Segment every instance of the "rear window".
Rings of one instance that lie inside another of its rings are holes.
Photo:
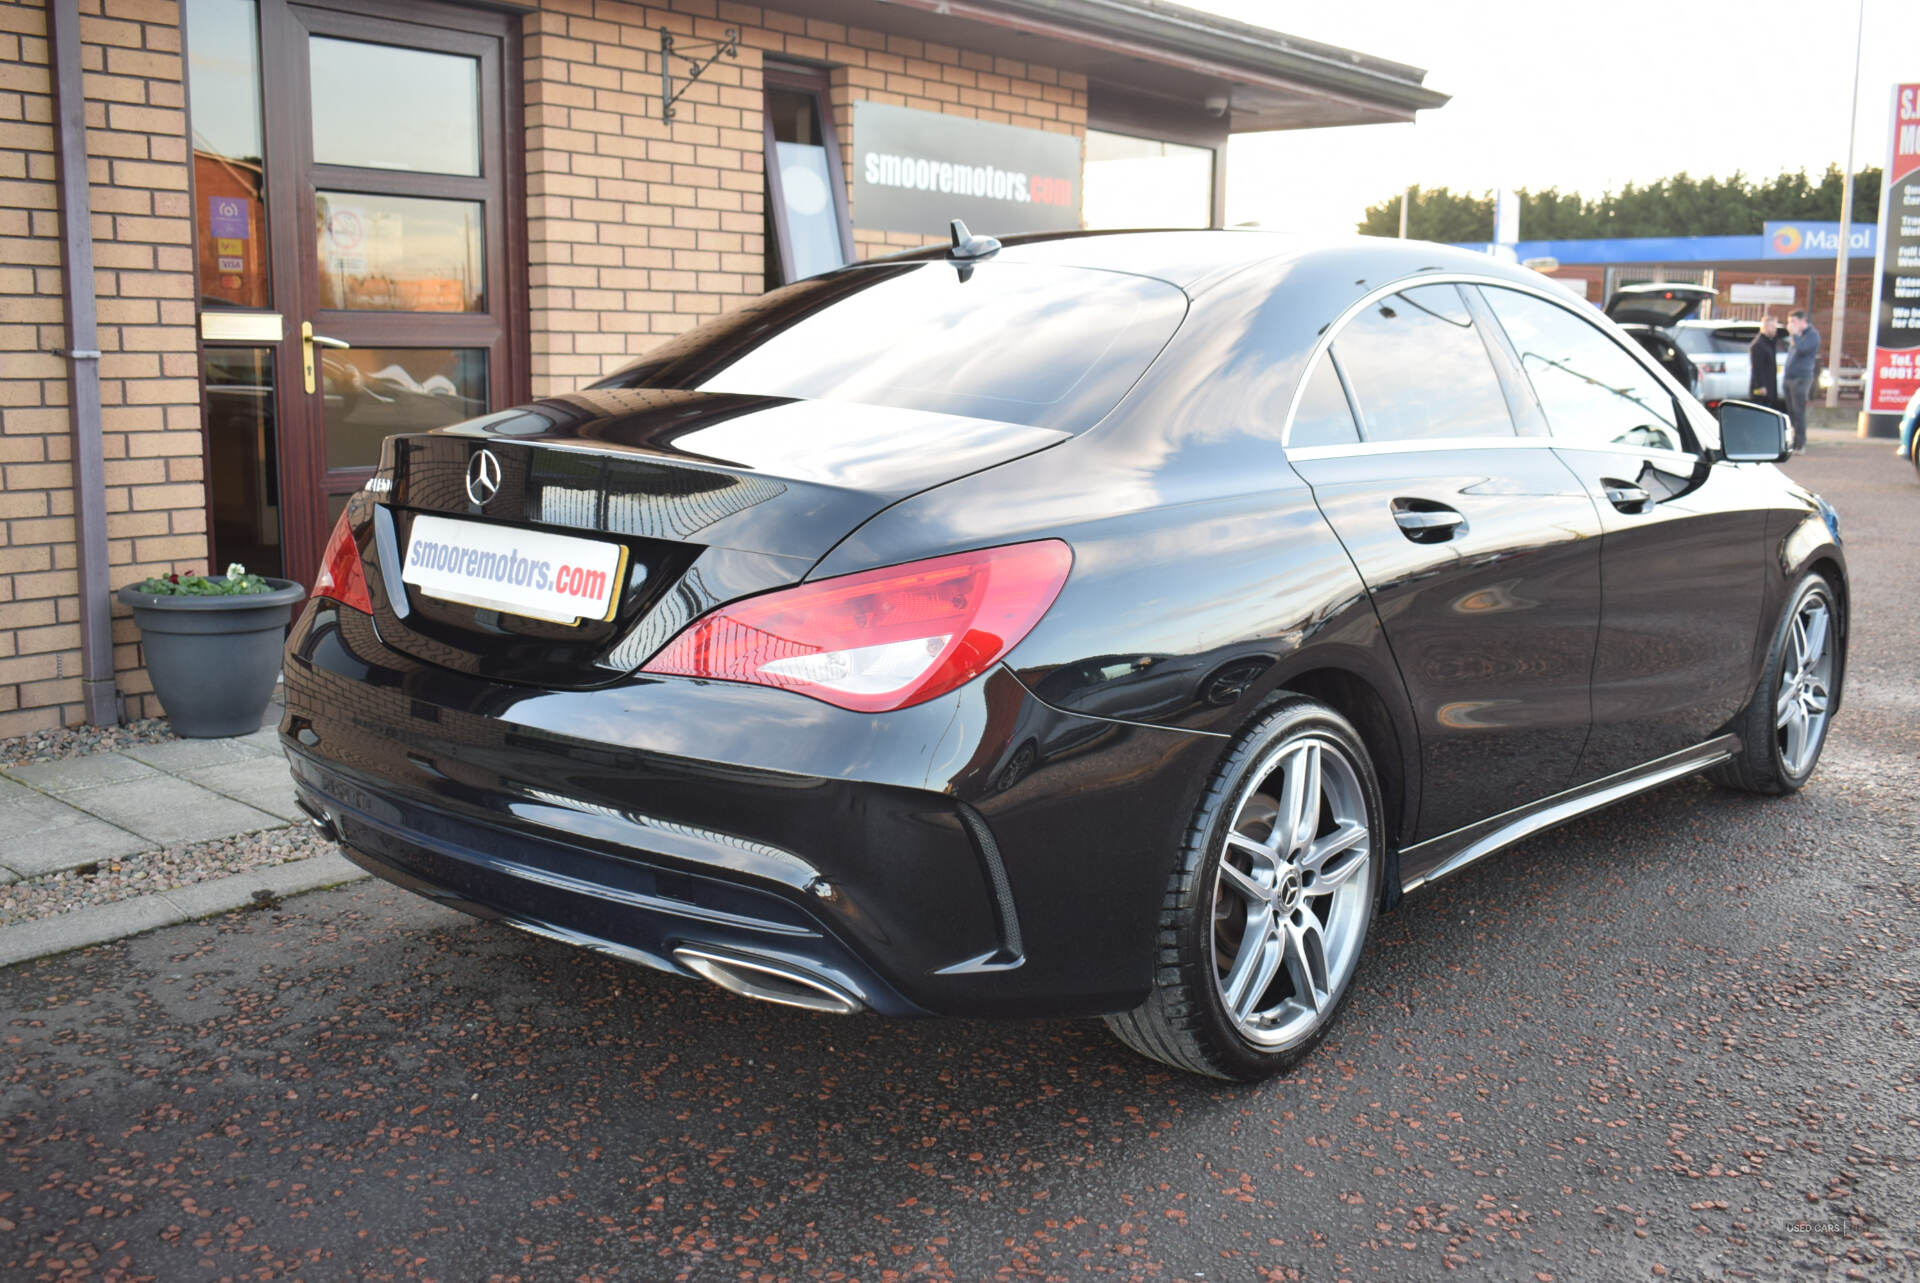
[[[1758,326],[1712,327],[1678,326],[1673,333],[1681,349],[1693,355],[1710,355],[1734,352],[1745,353],[1758,333]]]
[[[604,387],[654,387],[845,402],[947,413],[1074,432],[1090,427],[1115,406],[1163,347],[1186,313],[1186,296],[1167,282],[1126,274],[1049,266],[937,261],[871,265],[800,282],[771,293],[749,306],[689,332],[598,385]]]

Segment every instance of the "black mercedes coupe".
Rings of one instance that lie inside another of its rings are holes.
[[[1782,794],[1808,781],[1841,696],[1849,591],[1835,512],[1773,467],[1786,453],[1782,415],[1732,403],[1719,422],[1596,310],[1533,272],[1435,245],[1383,239],[1314,244],[1251,231],[1084,234],[994,241],[956,231],[953,244],[803,280],[674,340],[592,388],[387,443],[379,473],[347,505],[286,651],[284,740],[303,808],[365,868],[439,902],[553,939],[788,1005],[839,1013],[1100,1016],[1138,1052],[1195,1073],[1250,1080],[1286,1069],[1323,1036],[1350,991],[1376,915],[1413,890],[1566,819],[1697,772],[1751,793]]]

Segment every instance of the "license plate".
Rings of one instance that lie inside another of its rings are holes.
[[[628,553],[624,545],[510,527],[421,515],[413,521],[402,578],[430,597],[542,620],[571,624],[586,620],[611,620],[616,610]]]

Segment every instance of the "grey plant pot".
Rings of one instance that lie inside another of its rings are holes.
[[[141,632],[150,677],[175,733],[183,737],[206,738],[245,735],[259,728],[280,670],[284,633],[293,606],[304,599],[307,590],[291,580],[267,579],[273,590],[262,594],[208,597],[154,595],[130,586],[118,590],[118,599],[130,607]]]

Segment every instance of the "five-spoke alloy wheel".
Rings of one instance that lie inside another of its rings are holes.
[[[1734,719],[1733,729],[1743,743],[1742,753],[1709,773],[1718,783],[1751,792],[1777,794],[1795,791],[1806,783],[1819,759],[1833,715],[1837,710],[1844,673],[1844,636],[1835,588],[1818,573],[1808,575],[1796,585],[1773,638],[1759,684],[1748,707]]]
[[[1379,784],[1359,733],[1333,709],[1303,696],[1280,697],[1243,735],[1218,766],[1193,820],[1164,905],[1154,991],[1140,1008],[1107,1021],[1135,1050],[1174,1066],[1215,1076],[1251,1080],[1285,1070],[1323,1036],[1348,992],[1379,902],[1384,848]]]

